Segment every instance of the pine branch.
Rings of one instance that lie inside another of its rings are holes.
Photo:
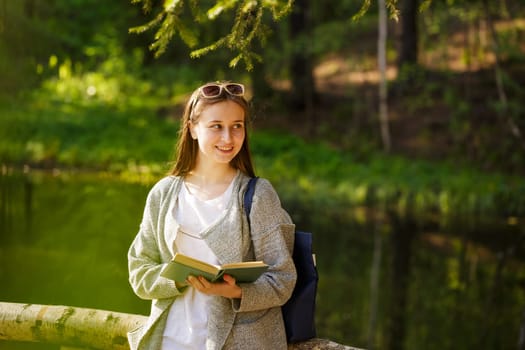
[[[153,5],[152,4],[152,0],[131,0],[131,3],[134,4],[143,3],[142,8],[143,12],[145,13],[149,13],[152,9]]]
[[[169,43],[173,37],[176,32],[177,22],[176,16],[172,13],[167,13],[165,18],[155,36],[155,41],[150,45],[150,49],[155,52],[155,57],[158,57],[164,53]]]
[[[263,23],[264,14],[268,11],[276,22],[291,12],[293,0],[265,0],[261,1],[247,0],[218,0],[209,10],[203,10],[200,0],[187,0],[188,6],[194,21],[201,23],[214,21],[218,18],[233,10],[235,14],[234,19],[230,33],[208,45],[192,51],[190,57],[195,58],[200,57],[221,48],[227,48],[237,54],[230,62],[230,67],[235,67],[240,61],[244,62],[247,70],[251,70],[255,61],[262,60],[260,55],[253,51],[254,42],[258,40],[263,47],[271,32],[270,28]],[[164,0],[161,5],[155,5],[153,0],[130,0],[134,4],[142,3],[142,10],[146,13],[151,12],[155,6],[162,8],[156,16],[146,24],[129,29],[129,33],[140,33],[157,28],[153,43],[148,47],[155,52],[156,57],[162,55],[175,35],[177,34],[189,48],[195,47],[199,41],[198,34],[181,20],[184,13],[184,0]]]
[[[266,7],[270,9],[272,16],[275,21],[278,21],[289,14],[291,11],[293,7],[294,0],[290,0],[286,3],[282,3],[278,1],[272,0],[265,0],[267,1],[262,1],[263,5],[262,7]]]
[[[165,12],[160,12],[154,19],[147,23],[143,25],[130,28],[127,32],[135,34],[140,34],[157,26],[163,21],[166,14]]]
[[[366,13],[370,7],[371,1],[369,0],[363,0],[363,3],[360,9],[351,19],[355,21],[361,19]]]
[[[386,5],[389,10],[390,13],[389,18],[397,21],[399,17],[399,10],[398,10],[396,5],[398,0],[386,0]],[[353,16],[352,15],[352,20],[356,21],[360,19],[367,13],[369,9],[371,4],[371,0],[363,0],[363,3],[361,7],[357,13]],[[432,0],[427,0],[430,1]]]
[[[389,18],[394,20],[397,21],[399,20],[399,11],[396,6],[397,2],[397,0],[390,0],[386,2],[386,6],[388,9],[390,13]]]
[[[215,42],[205,47],[195,50],[194,50],[190,53],[190,57],[193,58],[198,58],[209,53],[210,52],[222,47],[226,46],[226,42],[228,38],[227,36],[221,38]]]

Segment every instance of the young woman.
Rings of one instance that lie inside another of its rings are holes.
[[[139,231],[128,252],[129,276],[131,286],[138,297],[152,301],[150,316],[146,324],[128,334],[131,349],[270,349],[287,349],[286,338],[280,307],[291,295],[296,279],[296,273],[291,256],[294,226],[289,216],[282,208],[277,193],[267,180],[259,179],[255,190],[249,225],[243,207],[243,199],[248,180],[255,175],[248,143],[247,126],[249,111],[242,84],[227,82],[207,84],[198,88],[189,99],[182,118],[175,162],[170,174],[154,185],[147,198],[143,217]],[[220,264],[244,261],[261,260],[270,265],[269,269],[253,283],[237,283],[233,277],[225,276],[222,282],[211,283],[200,276],[191,276],[183,286],[159,275],[177,251],[211,263]]]

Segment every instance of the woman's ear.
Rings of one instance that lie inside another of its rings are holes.
[[[194,130],[196,126],[192,121],[188,121],[188,128],[190,132],[192,139],[196,140],[197,138],[197,134],[195,130]]]

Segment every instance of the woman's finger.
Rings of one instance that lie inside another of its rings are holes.
[[[223,274],[223,279],[227,284],[231,285],[235,285],[236,283],[236,281],[234,277],[230,275],[225,274],[224,276]]]

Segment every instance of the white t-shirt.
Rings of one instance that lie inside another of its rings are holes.
[[[174,242],[175,250],[182,253],[213,264],[218,264],[218,259],[200,236],[202,232],[222,216],[230,199],[233,185],[233,180],[227,190],[219,197],[205,201],[200,200],[189,192],[184,183],[179,194],[177,208],[173,214],[180,227]],[[189,286],[183,294],[175,300],[169,311],[166,326],[163,333],[162,350],[201,350],[206,348],[208,311],[207,302],[211,297],[200,292]]]

